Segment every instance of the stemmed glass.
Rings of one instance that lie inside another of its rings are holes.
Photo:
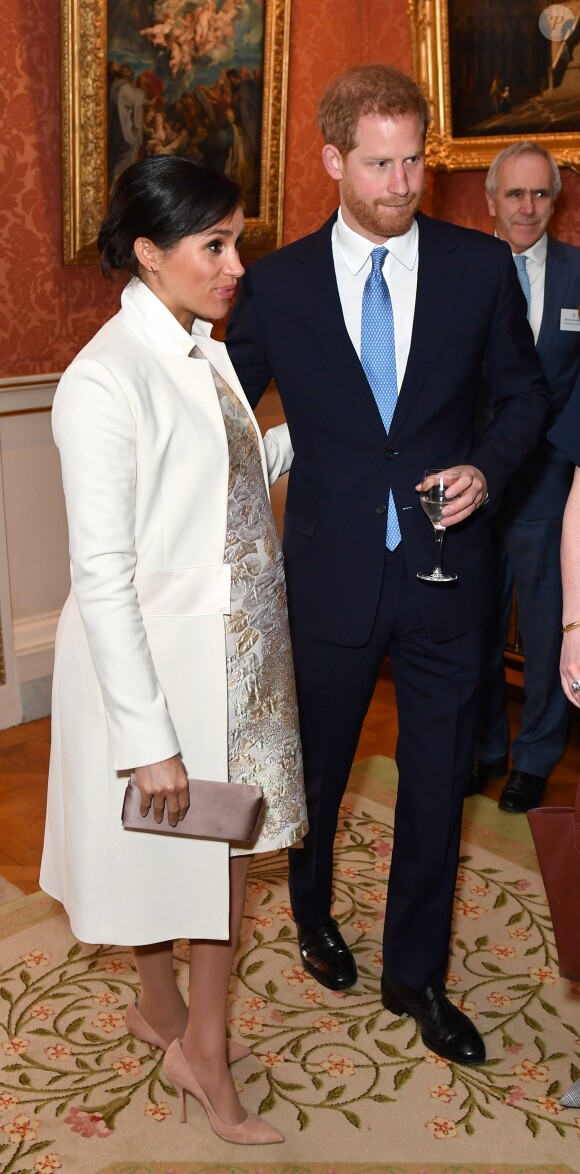
[[[457,573],[445,573],[442,568],[442,548],[445,531],[445,527],[441,525],[443,507],[456,498],[446,496],[446,490],[458,479],[458,474],[442,469],[426,469],[423,481],[430,479],[432,484],[419,494],[422,507],[432,523],[435,533],[436,555],[436,564],[431,572],[417,572],[417,577],[423,580],[431,582],[451,582],[457,580]]]

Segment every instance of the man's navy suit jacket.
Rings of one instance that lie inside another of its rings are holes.
[[[414,488],[427,468],[472,463],[485,474],[492,503],[535,443],[546,412],[547,393],[525,312],[525,303],[508,246],[484,234],[418,215],[419,237],[418,283],[410,353],[390,431],[387,437],[371,390],[345,327],[333,264],[331,234],[334,216],[317,232],[253,263],[244,278],[228,325],[228,349],[250,402],[255,405],[273,376],[279,389],[295,454],[290,473],[284,524],[284,549],[291,625],[293,630],[352,647],[366,643],[375,618],[384,569],[386,516],[389,487],[393,489],[402,535],[403,550],[419,615],[434,641],[445,641],[483,622],[491,605],[489,511],[480,510],[445,534],[444,564],[459,575],[450,587],[419,581],[415,572],[434,566],[434,534]],[[496,410],[493,425],[477,444],[473,424],[483,368],[494,391]]]
[[[540,440],[534,450],[524,461],[517,476],[509,484],[502,503],[502,513],[510,517],[517,516],[527,521],[562,517],[573,475],[573,465],[545,439],[545,434],[561,413],[580,374],[580,332],[561,329],[561,309],[576,310],[580,304],[580,249],[548,237],[546,262],[544,304],[541,326],[536,346],[541,365],[548,384],[550,396],[549,409]]]

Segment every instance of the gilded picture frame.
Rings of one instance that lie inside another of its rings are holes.
[[[558,28],[557,21],[569,10],[562,5],[547,5],[538,0],[408,0],[412,39],[413,71],[428,99],[432,119],[427,139],[427,166],[432,169],[449,171],[487,168],[499,150],[526,137],[538,141],[552,153],[559,165],[577,169],[580,162],[580,90],[569,93],[571,73],[566,78],[566,64],[580,38],[580,11],[574,2],[573,20]]]
[[[62,86],[63,234],[63,255],[65,264],[89,264],[98,261],[96,242],[99,226],[105,213],[111,177],[111,160],[107,145],[111,117],[110,108],[112,54],[108,23],[113,4],[118,23],[119,12],[126,8],[128,21],[136,13],[150,15],[150,28],[137,30],[163,57],[166,77],[186,88],[196,76],[198,60],[204,66],[203,81],[211,80],[208,70],[215,58],[221,85],[233,82],[233,75],[250,80],[249,68],[226,68],[240,64],[232,52],[237,13],[254,14],[254,27],[260,14],[264,29],[253,27],[250,41],[254,54],[260,33],[262,65],[253,80],[261,89],[260,141],[256,146],[255,214],[245,216],[244,253],[252,257],[273,249],[281,244],[290,17],[290,0],[257,0],[242,6],[239,0],[181,0],[167,5],[166,12],[180,10],[184,19],[189,18],[189,81],[178,73],[181,66],[170,58],[177,53],[163,23],[163,4],[150,0],[61,0]],[[208,121],[217,107],[216,83],[199,85],[201,117]],[[223,16],[220,28],[213,33],[213,51],[207,38],[204,46],[200,23],[202,12],[205,17]],[[149,104],[161,119],[159,100]],[[154,68],[144,70],[152,87]],[[193,51],[190,30],[193,22],[196,41]],[[145,153],[169,153],[163,149]],[[157,94],[163,83],[156,81]],[[169,123],[172,134],[176,124]],[[233,43],[228,46],[226,33]]]

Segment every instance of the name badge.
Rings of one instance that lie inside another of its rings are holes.
[[[580,316],[577,308],[569,308],[571,309],[562,308],[560,318],[560,330],[569,331],[580,331]]]

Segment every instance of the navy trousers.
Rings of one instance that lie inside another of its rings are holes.
[[[399,774],[394,843],[383,941],[383,965],[386,976],[418,989],[442,978],[446,972],[465,782],[473,750],[482,652],[483,629],[477,628],[447,642],[436,643],[426,631],[413,603],[402,545],[394,553],[386,552],[382,592],[372,635],[363,648],[344,647],[294,633],[293,641],[310,829],[302,849],[290,850],[290,895],[295,918],[302,926],[314,928],[330,916],[332,896],[333,848],[339,810],[362,725],[384,657],[390,655],[396,693],[399,729],[396,756]],[[425,584],[420,589],[431,591],[453,590],[452,586]]]

